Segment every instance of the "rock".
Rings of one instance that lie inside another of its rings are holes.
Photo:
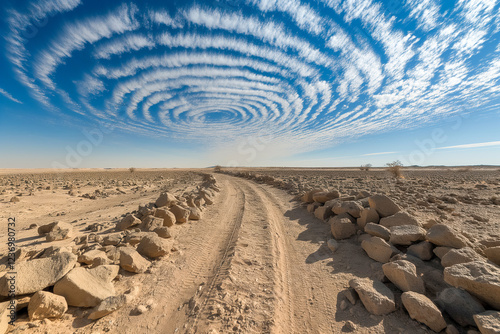
[[[201,210],[196,207],[190,207],[189,210],[190,211],[189,218],[191,220],[199,220],[203,217],[202,216]]]
[[[53,285],[71,270],[75,265],[77,261],[77,256],[71,253],[65,252],[49,258],[36,259],[24,262],[16,263],[16,269],[17,275],[15,275],[15,289],[16,295],[20,295],[32,293],[42,290]],[[8,273],[6,275],[0,278],[0,296],[8,296],[9,292],[9,281],[12,277]]]
[[[374,195],[369,197],[368,199],[370,207],[376,210],[380,217],[385,217],[393,215],[400,211],[400,207],[396,204],[389,198],[386,195]]]
[[[137,247],[137,252],[142,255],[151,258],[155,258],[163,256],[169,253],[171,247],[166,243],[164,239],[161,238],[156,235],[152,236],[147,236],[143,238]]]
[[[147,217],[143,219],[142,224],[138,227],[143,231],[153,231],[157,228],[164,226],[164,222],[162,218],[155,217],[153,216],[147,216]]]
[[[387,241],[389,241],[390,237],[391,234],[389,229],[381,225],[373,223],[369,223],[364,227],[364,231],[369,234],[375,236],[379,237]]]
[[[124,270],[135,273],[142,273],[146,271],[150,266],[150,262],[141,256],[134,248],[128,247],[120,247],[120,265]]]
[[[107,256],[105,252],[96,249],[92,250],[91,250],[84,253],[78,257],[78,262],[87,264],[88,265],[92,264],[95,258],[99,257],[108,259],[107,258]]]
[[[482,334],[500,334],[500,312],[496,311],[487,311],[480,314],[474,315],[474,319],[477,326],[481,333]]]
[[[377,237],[372,237],[371,239],[362,241],[361,246],[368,256],[374,260],[383,263],[389,262],[390,258],[398,251],[394,247],[381,238]]]
[[[16,196],[15,196],[11,198],[10,201],[12,203],[20,202],[20,198]]]
[[[28,313],[30,321],[43,319],[48,318],[60,318],[68,309],[68,305],[64,297],[45,291],[37,291],[31,298],[28,307]]]
[[[314,189],[310,191],[309,191],[302,196],[301,200],[304,202],[308,203],[312,203],[314,202],[313,195],[316,193],[320,192],[324,192],[324,190],[322,189]]]
[[[176,197],[172,194],[167,192],[163,193],[161,193],[155,203],[156,207],[160,208],[161,207],[167,207],[177,202],[177,201]]]
[[[11,315],[14,317],[15,313],[12,309],[12,314],[10,309],[9,308],[10,304],[10,301],[0,302],[0,333],[8,333],[9,323],[11,320]],[[12,318],[12,320],[15,320],[15,318]]]
[[[384,315],[395,311],[395,305],[394,296],[390,289],[385,286],[382,282],[373,280],[366,278],[351,279],[349,284],[357,293],[360,299],[367,310],[369,312],[375,315]]]
[[[441,247],[438,247],[434,248],[433,252],[438,258],[442,259],[443,256],[453,248],[449,247],[439,246]]]
[[[460,333],[456,327],[452,324],[448,324],[450,325],[447,325],[447,327],[445,331],[445,334],[460,334]]]
[[[173,205],[170,209],[170,211],[174,214],[176,219],[176,223],[181,224],[187,222],[189,218],[191,211],[178,205]]]
[[[335,214],[339,215],[344,213],[348,213],[349,214],[353,217],[358,219],[361,215],[361,211],[363,211],[363,207],[362,206],[359,202],[355,201],[342,201],[336,203],[332,206],[332,210]]]
[[[416,220],[416,219],[405,212],[399,212],[395,214],[380,219],[379,224],[390,229],[392,227],[405,225],[420,226],[422,225]]]
[[[324,191],[314,193],[312,197],[314,198],[312,198],[314,202],[325,203],[330,200],[335,199],[340,197],[340,193],[336,190],[332,190],[334,191],[326,192],[322,192]]]
[[[414,255],[422,260],[428,261],[429,260],[433,257],[433,246],[430,242],[426,241],[423,241],[416,244],[411,245],[407,250],[408,254]]]
[[[471,326],[475,326],[475,324],[473,316],[485,311],[484,307],[473,297],[465,290],[454,288],[447,288],[440,292],[436,301],[437,305],[442,309],[454,320],[460,325],[464,327],[469,325]]]
[[[466,247],[459,249],[452,249],[443,256],[441,260],[442,267],[447,267],[452,266],[456,264],[465,263],[475,261],[484,261],[485,259],[477,253],[471,248]]]
[[[405,292],[412,291],[424,294],[425,290],[424,283],[421,277],[417,276],[416,267],[413,263],[403,260],[397,260],[399,261],[390,262],[383,265],[382,268],[385,275],[389,280],[401,290]]]
[[[116,229],[122,231],[123,231],[131,227],[136,226],[141,224],[141,220],[131,214],[127,214],[122,220],[116,224]]]
[[[334,239],[329,239],[327,242],[327,247],[333,252],[335,252],[338,248],[339,247],[339,243]]]
[[[424,240],[426,235],[426,230],[421,227],[413,225],[403,225],[399,226],[394,226],[390,228],[391,235],[390,238],[390,242],[395,245],[411,245],[414,241]]]
[[[115,234],[110,234],[103,237],[101,244],[104,245],[111,245],[115,246],[121,243],[123,239],[123,235],[120,233],[113,233]]]
[[[448,326],[447,325],[441,313],[434,303],[430,299],[423,295],[415,292],[404,292],[402,295],[402,301],[404,306],[408,312],[411,318],[425,324],[435,332],[439,332]]]
[[[100,266],[95,268],[89,269],[81,267],[75,268],[69,272],[66,276],[57,282],[54,286],[54,293],[58,295],[64,296],[69,306],[86,307],[94,307],[107,298],[115,295],[115,289],[109,278],[114,273],[107,273],[107,268],[103,267],[116,267],[115,276],[118,273],[117,266]]]
[[[497,310],[500,310],[500,268],[490,263],[479,261],[475,261],[471,262],[454,265],[444,269],[444,280],[448,283],[456,287],[464,289],[481,300],[487,303]]]
[[[133,246],[140,243],[140,242],[144,237],[153,235],[157,234],[154,232],[135,232],[128,234],[125,238],[125,242],[126,242]]]
[[[308,204],[307,207],[307,211],[310,213],[314,213],[317,208],[321,207],[321,203],[315,202],[314,203]]]
[[[338,219],[338,216],[332,217],[329,221],[331,225],[331,232],[334,238],[338,240],[348,238],[356,234],[356,226],[347,218],[342,218]]]
[[[163,226],[155,229],[154,232],[160,237],[165,239],[170,238],[171,238],[171,235],[168,227],[167,226]]]
[[[426,240],[436,245],[440,246],[444,246],[454,248],[462,248],[467,246],[466,239],[456,231],[446,225],[442,224],[436,224],[429,229],[426,236]]]
[[[127,300],[126,295],[119,295],[117,296],[111,296],[103,300],[99,305],[92,309],[88,319],[92,320],[96,320],[101,318],[117,310],[126,304]]]
[[[315,209],[314,213],[315,217],[321,220],[325,221],[330,218],[333,214],[331,207],[325,206],[326,205],[322,206],[321,206]]]
[[[489,260],[498,265],[500,265],[500,246],[495,246],[497,247],[486,248],[484,251],[484,253]]]
[[[378,224],[380,219],[380,218],[376,210],[372,208],[365,208],[361,211],[360,216],[357,220],[357,223],[360,228],[365,228],[366,224],[371,223]]]
[[[62,240],[75,237],[74,236],[73,231],[73,226],[72,228],[71,224],[61,222],[57,222],[57,224],[53,226],[52,230],[46,234],[46,241],[50,242],[55,241]]]
[[[52,231],[59,223],[60,222],[51,222],[53,223],[46,224],[39,227],[38,228],[38,233],[40,236],[44,236]]]
[[[169,227],[173,226],[176,222],[176,220],[175,216],[172,212],[167,209],[161,208],[160,208],[156,210],[155,215],[156,217],[164,219],[163,220],[163,225]]]

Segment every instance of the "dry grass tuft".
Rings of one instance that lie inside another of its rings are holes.
[[[403,164],[398,160],[391,162],[386,164],[387,168],[387,171],[392,174],[395,178],[403,178],[402,171]]]
[[[369,171],[372,166],[372,164],[364,164],[366,165],[361,165],[360,168],[360,170],[365,171]]]

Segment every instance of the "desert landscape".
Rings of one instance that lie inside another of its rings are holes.
[[[397,178],[387,169],[217,168],[206,169],[96,169],[63,171],[43,170],[3,170],[0,176],[2,232],[0,293],[3,297],[1,332],[22,333],[291,333],[497,333],[500,325],[498,317],[500,294],[500,169],[491,167],[447,168],[402,168]],[[9,259],[7,221],[15,217],[15,305],[17,320],[9,326]]]

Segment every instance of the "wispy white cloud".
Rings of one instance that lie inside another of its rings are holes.
[[[3,89],[1,87],[0,89],[0,94],[12,101],[20,104],[24,104],[22,102],[15,98],[9,93]]]
[[[500,141],[494,141],[492,142],[485,142],[481,143],[465,144],[452,146],[442,147],[436,148],[439,149],[459,149],[478,148],[496,146],[500,146]]]
[[[399,152],[378,152],[376,153],[371,153],[361,155],[363,156],[371,156],[382,155],[395,154]]]

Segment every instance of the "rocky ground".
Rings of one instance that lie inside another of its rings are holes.
[[[500,267],[500,171],[496,169],[403,169],[403,178],[395,178],[385,170],[325,169],[225,169],[219,174],[211,170],[79,170],[61,173],[46,171],[0,172],[0,218],[2,222],[0,260],[1,332],[56,333],[333,333],[344,332],[367,333],[499,333]],[[8,324],[10,279],[9,274],[8,217],[16,217],[16,305],[18,318],[13,326]]]

